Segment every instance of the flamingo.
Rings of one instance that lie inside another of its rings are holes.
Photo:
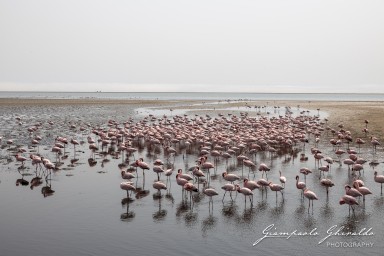
[[[364,169],[362,164],[355,163],[352,167],[352,171],[354,172],[357,171],[359,172],[359,176],[361,176],[361,170],[365,170]]]
[[[198,188],[199,188],[200,180],[200,178],[205,177],[204,173],[200,169],[197,165],[192,171],[193,176],[197,177]]]
[[[247,167],[249,168],[249,172],[248,176],[249,175],[252,169],[256,167],[256,164],[251,161],[252,160],[247,159],[243,159],[243,164]]]
[[[339,201],[339,203],[340,205],[347,204],[349,205],[349,212],[352,207],[353,214],[355,214],[354,211],[353,205],[359,205],[355,197],[353,197],[349,195],[344,195],[344,197],[343,195]]]
[[[354,164],[355,163],[352,159],[348,158],[346,159],[342,162],[348,166],[348,170],[350,170],[350,166]]]
[[[159,181],[155,181],[153,184],[153,188],[157,190],[158,190],[158,194],[161,195],[161,190],[166,190],[167,188],[167,187],[163,182]]]
[[[355,197],[359,197],[362,196],[362,192],[361,194],[357,189],[353,188],[349,185],[345,185],[346,196],[347,195]]]
[[[239,188],[241,187],[237,184],[235,185],[238,192],[244,195],[245,202],[246,204],[246,197],[248,196],[251,203],[252,205],[253,203],[253,192],[249,189],[245,187]],[[251,198],[252,196],[252,200]]]
[[[236,186],[232,183],[228,183],[226,184],[225,185],[221,187],[225,192],[222,199],[223,202],[226,194],[226,192],[230,191],[228,192],[230,192],[230,196],[233,201],[232,196],[232,191],[236,191]]]
[[[18,154],[16,154],[15,157],[17,161],[22,162],[22,167],[24,167],[24,162],[26,161],[26,157],[24,157]]]
[[[200,166],[203,170],[207,169],[208,175],[208,179],[210,179],[210,169],[215,167],[214,166],[212,163],[208,162],[204,162],[200,164]]]
[[[184,191],[184,186],[187,182],[188,184],[188,180],[185,179],[179,176],[182,174],[178,173],[176,176],[176,181],[178,185],[182,187],[182,191]]]
[[[262,171],[263,172],[262,176],[262,178],[265,172],[266,175],[266,179],[267,177],[267,171],[270,171],[270,169],[265,163],[261,163],[259,167],[259,171]]]
[[[237,180],[240,180],[240,177],[235,174],[228,174],[226,171],[222,173],[222,177],[227,181],[232,182],[232,183]]]
[[[122,182],[121,184],[120,182],[120,187],[122,190],[126,190],[127,194],[127,198],[129,198],[129,192],[131,191],[135,191],[136,189],[133,185],[133,183],[131,182]]]
[[[318,198],[315,193],[307,188],[305,188],[304,193],[304,195],[309,201],[308,214],[309,212],[309,211],[311,200],[312,202],[312,212],[313,210],[313,202],[314,200],[318,200]]]
[[[258,181],[257,179],[257,183],[256,181],[257,185],[258,185],[264,188],[268,187],[269,186],[269,182],[267,180],[263,179],[259,179]]]
[[[198,192],[198,189],[194,184],[190,183],[186,182],[188,183],[185,183],[183,187],[184,189],[185,190],[190,192],[190,201],[192,198],[192,192]]]
[[[365,186],[364,182],[362,180],[358,179],[355,177],[353,183],[357,183],[355,184],[358,185],[360,187]]]
[[[251,190],[252,191],[261,187],[260,186],[256,181],[249,181],[248,179],[244,179],[243,184],[243,186]]]
[[[156,159],[153,164],[156,165],[164,165],[163,161],[159,159]]]
[[[356,179],[353,183],[353,187],[360,192],[363,196],[363,202],[365,202],[365,196],[373,193],[368,189],[368,188],[364,186],[360,186],[360,185]]]
[[[376,183],[380,183],[381,185],[381,195],[382,193],[382,185],[384,182],[384,176],[382,175],[377,175],[377,171],[375,171],[374,174],[374,180]]]
[[[328,156],[323,159],[330,165],[330,170],[331,168],[331,167],[334,161],[331,157]]]
[[[75,148],[77,144],[78,146],[79,144],[80,143],[76,140],[72,139],[71,138],[70,143],[74,145],[74,157],[76,154],[75,155],[76,152]]]
[[[301,190],[301,196],[303,196],[303,192],[306,187],[306,184],[303,182],[299,182],[299,177],[297,174],[296,179],[296,188],[300,190]]]
[[[168,169],[164,171],[165,177],[166,175],[167,179],[170,179],[170,177],[173,173],[174,169],[172,168],[170,169]]]
[[[204,185],[203,192],[204,194],[210,197],[210,201],[211,203],[213,199],[211,198],[214,196],[218,195],[218,193],[215,189],[211,188],[209,188],[207,187],[207,183],[208,182],[204,181]]]
[[[301,172],[304,176],[305,181],[306,183],[306,176],[311,173],[313,172],[309,169],[310,168],[304,167],[300,169],[300,174]]]
[[[380,146],[380,143],[377,138],[373,137],[371,137],[371,143],[373,147],[373,152],[376,153],[376,149],[379,144]]]
[[[122,170],[121,173],[121,175],[123,179],[127,179],[129,180],[135,178],[135,177],[136,176],[131,173],[124,170]]]
[[[188,181],[193,180],[193,177],[191,175],[184,173],[182,173],[182,169],[178,169],[178,174],[180,175],[179,177],[187,180]]]
[[[269,182],[269,186],[271,190],[271,191],[275,191],[276,193],[276,201],[277,199],[277,192],[280,191],[282,195],[283,200],[284,202],[284,197],[283,193],[284,187],[278,184],[274,184],[271,182]]]
[[[333,187],[334,186],[334,182],[333,184],[332,180],[328,179],[321,179],[320,184],[325,187],[326,187],[327,197],[329,192],[329,187]]]
[[[328,165],[319,167],[318,169],[320,170],[320,177],[321,179],[321,174],[322,172],[324,177],[324,172],[328,172],[329,170],[329,163]]]
[[[148,164],[143,161],[143,158],[141,158],[135,161],[135,162],[138,167],[142,169],[143,175],[144,177],[144,170],[148,170],[150,169]]]
[[[164,172],[163,168],[159,165],[155,165],[153,168],[153,171],[157,174],[158,180],[158,181],[160,180],[160,176],[159,175]]]
[[[321,159],[325,158],[324,157],[321,153],[317,152],[314,154],[315,162],[318,162],[316,163],[321,164]]]

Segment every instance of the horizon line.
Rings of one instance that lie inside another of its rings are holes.
[[[230,91],[219,91],[221,92],[213,91],[97,91],[99,90],[93,91],[55,91],[35,90],[37,91],[29,90],[18,90],[14,91],[10,90],[0,90],[0,92],[12,92],[16,93],[20,92],[41,93],[97,93],[220,93],[218,94],[230,93],[243,94],[241,93],[260,94],[384,94],[384,91],[383,93],[379,92],[258,92],[242,91],[238,92]]]

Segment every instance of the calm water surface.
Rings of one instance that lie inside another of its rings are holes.
[[[325,189],[319,184],[319,173],[309,149],[314,146],[313,137],[305,147],[297,145],[297,155],[289,159],[284,155],[275,154],[272,158],[268,152],[260,152],[253,160],[259,165],[262,161],[272,167],[267,179],[279,184],[279,169],[287,178],[284,202],[279,193],[277,200],[274,192],[254,190],[254,203],[246,202],[240,193],[232,202],[229,196],[222,202],[223,192],[220,187],[227,182],[219,175],[226,169],[236,174],[247,176],[249,170],[231,159],[227,167],[224,160],[219,160],[210,184],[220,193],[213,200],[213,207],[210,211],[209,199],[201,193],[195,193],[191,202],[182,196],[181,189],[176,183],[174,173],[168,183],[163,175],[160,179],[167,183],[168,188],[159,199],[151,184],[158,178],[152,170],[147,171],[144,179],[139,169],[137,179],[133,179],[135,186],[146,192],[140,197],[133,195],[133,201],[127,204],[121,204],[127,193],[118,187],[122,180],[118,166],[123,160],[96,154],[97,165],[91,167],[88,163],[91,153],[88,148],[87,138],[90,134],[90,127],[108,127],[107,122],[111,117],[121,123],[132,117],[134,123],[148,115],[147,111],[159,116],[176,114],[161,110],[131,109],[126,106],[96,106],[5,107],[1,109],[0,134],[3,138],[0,158],[0,238],[1,244],[0,255],[184,255],[300,255],[304,254],[317,255],[380,255],[384,248],[382,241],[384,226],[382,218],[384,211],[384,198],[380,193],[380,187],[373,179],[373,169],[368,163],[374,160],[380,163],[375,169],[382,175],[383,150],[379,147],[375,155],[369,144],[365,144],[358,155],[368,160],[361,178],[374,194],[366,197],[365,206],[356,207],[356,216],[349,215],[347,206],[337,203],[344,192],[344,185],[351,182],[353,177],[348,174],[348,166],[334,163],[328,176],[335,184],[327,198]],[[45,176],[42,170],[35,171],[28,158],[26,169],[18,171],[21,164],[15,161],[14,148],[21,147],[28,149],[23,155],[28,157],[30,153],[37,153],[55,162],[56,155],[51,150],[56,136],[63,136],[85,142],[77,147],[75,155],[71,143],[66,150],[68,156],[58,170],[36,187],[16,185],[17,180],[23,178],[30,182],[35,175]],[[314,209],[308,213],[308,200],[301,201],[300,193],[295,186],[295,178],[301,167],[308,167],[314,172],[307,177],[307,184],[320,198],[314,202]],[[318,235],[310,237],[272,238],[265,239],[256,246],[252,246],[255,241],[263,236],[262,232],[269,224],[275,224],[277,232],[310,231],[316,227]],[[322,244],[317,243],[327,235],[327,229],[334,225],[343,226],[354,232],[366,228],[373,228],[374,236],[344,237],[332,237]],[[186,170],[195,165],[198,150],[180,149],[174,157],[174,168]],[[147,145],[141,145],[135,155],[135,159],[142,157],[153,168],[153,161],[158,158],[167,161],[163,149],[148,151]],[[331,248],[326,242],[355,242],[374,243],[372,248]],[[39,147],[33,147],[27,128],[39,122],[43,124],[37,133],[43,138]],[[338,159],[328,142],[332,134],[324,132],[319,145],[325,155]],[[52,195],[43,196],[42,188],[49,185],[55,191]],[[308,161],[300,161],[300,153],[304,153],[309,157]],[[10,146],[6,145],[6,140],[13,138],[15,143]],[[187,114],[194,118],[194,112],[183,111]],[[261,173],[257,171],[255,179],[261,178]],[[294,115],[299,115],[298,110],[292,108]],[[22,124],[18,124],[16,117],[21,117]],[[73,158],[79,159],[76,163],[70,164]],[[70,124],[76,125],[76,129],[69,129]],[[271,111],[271,116],[281,114]],[[79,126],[87,127],[81,132]],[[320,113],[323,119],[326,114]]]

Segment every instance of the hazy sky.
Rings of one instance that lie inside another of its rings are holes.
[[[0,0],[0,90],[109,91],[227,91],[274,92],[384,92],[384,1],[356,0],[195,0],[7,0]]]

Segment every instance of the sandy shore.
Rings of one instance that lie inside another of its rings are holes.
[[[240,101],[222,102],[215,104],[204,104],[204,109],[211,109],[212,112],[216,109],[231,106],[231,107],[248,105],[251,106],[290,106],[296,109],[300,105],[300,109],[304,109],[326,111],[329,115],[329,126],[334,129],[338,129],[338,124],[343,124],[345,130],[350,130],[355,137],[366,137],[362,130],[365,126],[364,120],[369,120],[368,128],[369,132],[368,137],[373,136],[377,137],[382,141],[384,138],[383,130],[384,124],[384,102],[357,102],[353,101],[349,102],[343,101],[339,102],[333,101],[272,101]],[[199,109],[204,101],[190,100],[169,101],[163,100],[135,100],[97,99],[40,99],[0,98],[0,106],[35,105],[63,105],[67,104],[72,105],[112,104],[123,104],[132,105],[135,107],[148,107],[150,106],[162,108],[166,108],[170,106],[175,109],[177,108],[190,109]]]

